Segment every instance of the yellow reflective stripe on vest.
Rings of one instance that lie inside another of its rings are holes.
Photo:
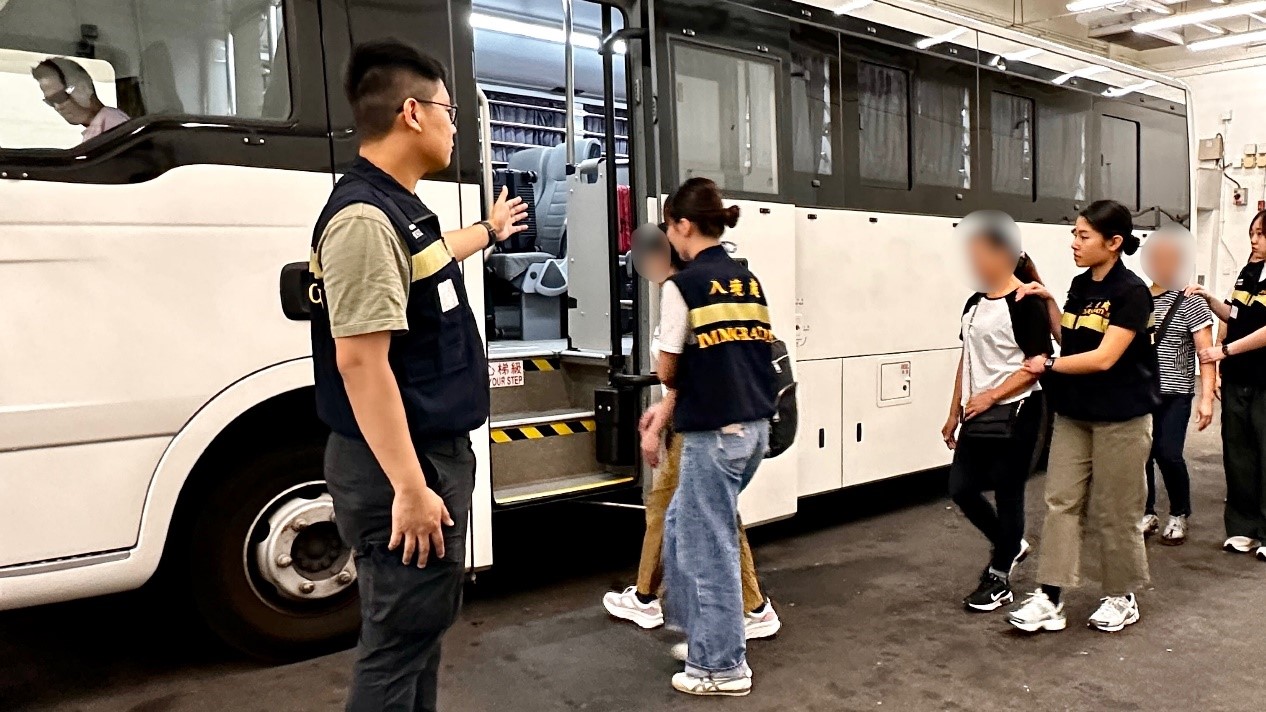
[[[310,273],[317,279],[323,279],[323,270],[322,270],[319,262],[319,258],[316,251],[312,250],[310,253],[309,265]]]
[[[767,306],[757,303],[735,303],[730,302],[712,304],[690,310],[689,316],[692,328],[697,329],[716,323],[754,321],[767,325],[771,322]]]
[[[1231,297],[1231,301],[1238,302],[1246,306],[1250,304],[1251,296],[1248,291],[1237,290],[1232,292]]]
[[[433,276],[450,263],[454,259],[443,240],[436,240],[425,248],[412,256],[412,281],[418,281]]]
[[[1072,329],[1076,323],[1076,315],[1068,312],[1064,312],[1061,317],[1061,327]]]

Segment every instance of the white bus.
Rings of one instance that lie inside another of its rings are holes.
[[[547,0],[120,0],[0,0],[0,573],[0,608],[16,608],[137,588],[164,567],[225,640],[256,655],[287,656],[342,637],[356,628],[355,568],[337,536],[320,473],[325,431],[314,415],[308,323],[291,283],[306,258],[313,224],[335,178],[355,156],[356,138],[339,83],[352,44],[386,35],[408,40],[446,61],[459,110],[459,138],[451,169],[417,186],[447,228],[479,220],[494,182],[511,182],[535,204],[529,237],[463,266],[474,308],[484,312],[494,413],[474,436],[479,465],[467,563],[473,571],[491,566],[497,511],[573,497],[636,498],[644,480],[633,432],[650,384],[647,344],[655,296],[623,264],[629,228],[657,218],[657,199],[689,175],[713,177],[744,213],[731,238],[765,283],[774,320],[797,362],[801,415],[797,446],[765,464],[741,503],[750,524],[793,516],[802,497],[948,464],[939,434],[956,357],[956,323],[967,289],[952,265],[954,220],[977,208],[1005,209],[1021,223],[1027,249],[1052,285],[1066,285],[1074,270],[1067,248],[1069,222],[1089,200],[1111,196],[1139,211],[1139,228],[1192,219],[1187,91],[1176,81],[903,0],[808,4],[777,0],[577,0],[571,15]],[[90,92],[129,120],[85,142],[80,125],[99,108]],[[90,79],[38,80],[32,69],[52,56],[75,60]]]

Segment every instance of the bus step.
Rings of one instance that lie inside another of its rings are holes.
[[[635,476],[604,472],[588,473],[494,489],[493,498],[495,503],[501,505],[517,504],[593,492],[633,483]]]
[[[580,410],[564,408],[544,411],[500,414],[494,418],[490,425],[490,438],[494,444],[507,443],[528,440],[537,440],[549,437],[592,433],[596,428],[594,410]]]

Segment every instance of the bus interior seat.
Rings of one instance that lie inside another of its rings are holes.
[[[521,338],[525,340],[557,339],[561,337],[562,298],[567,290],[568,279],[566,253],[567,200],[569,196],[566,147],[565,143],[550,148],[527,149],[510,156],[509,167],[516,170],[537,170],[538,179],[533,190],[535,199],[534,224],[536,239],[528,252],[496,252],[488,258],[489,269],[499,279],[511,284],[518,293],[517,306]],[[594,138],[576,139],[576,158],[578,162],[601,156],[601,143]]]
[[[154,42],[143,50],[140,58],[142,93],[145,109],[149,115],[177,115],[187,113],[177,90],[171,54],[166,42]]]

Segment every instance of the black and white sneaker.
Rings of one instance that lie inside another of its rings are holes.
[[[987,569],[982,573],[979,586],[976,590],[964,599],[965,608],[969,611],[986,612],[995,610],[1014,601],[1014,596],[1008,582]]]

